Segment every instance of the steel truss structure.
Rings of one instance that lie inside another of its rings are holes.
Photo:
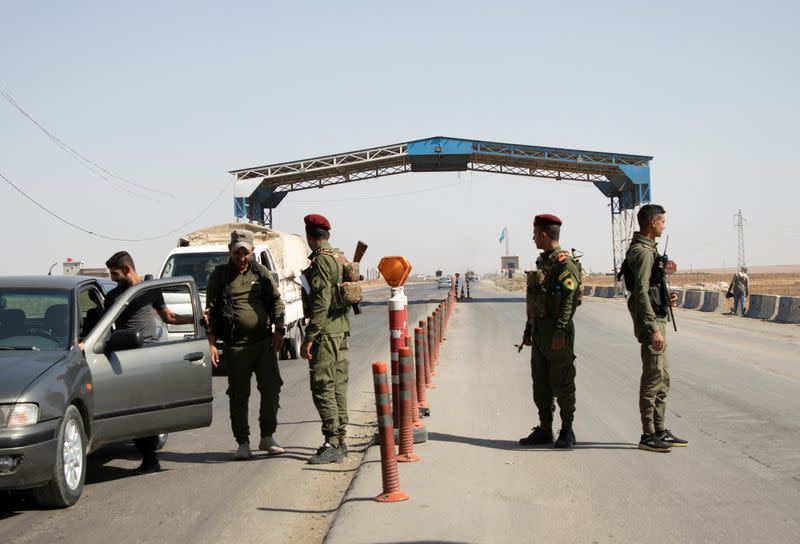
[[[235,178],[234,193],[234,210],[237,218],[271,225],[272,211],[288,192],[319,188],[408,172],[463,171],[468,170],[570,181],[592,183],[610,200],[613,247],[613,266],[615,275],[623,259],[633,231],[633,218],[639,206],[650,201],[650,156],[623,154],[491,142],[443,137],[432,138],[297,161],[230,171]]]

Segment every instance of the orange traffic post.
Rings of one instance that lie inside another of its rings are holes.
[[[391,296],[388,302],[390,335],[390,351],[392,382],[392,390],[393,416],[395,428],[399,428],[399,405],[397,399],[399,395],[399,374],[397,350],[404,345],[407,328],[407,298],[404,293],[403,286],[412,268],[409,262],[403,256],[393,256],[389,257],[383,257],[379,263],[378,268],[384,278],[391,287]]]
[[[425,350],[423,329],[419,327],[414,329],[415,340],[414,345],[416,384],[416,388],[418,401],[419,411],[421,415],[430,416],[430,405],[428,404],[426,391],[425,374],[426,373],[424,351]]]
[[[435,347],[435,357],[436,365],[440,364],[440,359],[441,337],[442,337],[441,330],[441,313],[438,307],[434,312]]]
[[[426,388],[436,388],[432,383],[430,360],[430,354],[428,344],[428,319],[419,320],[419,324],[422,331],[422,353],[424,360],[424,382]]]
[[[393,425],[391,415],[391,404],[389,398],[389,388],[385,362],[375,362],[372,366],[380,444],[382,480],[383,492],[374,499],[379,502],[396,502],[410,499],[408,495],[400,491],[400,482],[395,451],[395,444],[393,434]]]
[[[426,319],[427,327],[427,341],[426,345],[428,357],[428,366],[431,376],[436,376],[435,367],[435,357],[434,348],[435,340],[434,321],[432,316],[428,316]],[[428,383],[432,383],[431,379]]]
[[[414,434],[412,420],[412,392],[413,384],[412,377],[413,367],[412,362],[411,349],[407,347],[403,347],[399,349],[400,367],[400,413],[399,454],[397,457],[397,462],[414,462],[420,459],[413,451]]]
[[[415,433],[425,429],[425,425],[421,422],[421,417],[418,396],[418,390],[417,383],[418,379],[413,361],[411,365],[412,377],[411,375],[412,383],[412,424]],[[413,352],[413,348],[411,336],[407,335],[405,339],[405,345]],[[424,440],[421,440],[416,436],[414,442],[427,441],[427,433]]]

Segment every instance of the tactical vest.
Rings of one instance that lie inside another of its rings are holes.
[[[664,288],[665,282],[665,263],[663,257],[653,248],[654,262],[650,273],[648,287],[648,296],[653,310],[656,316],[662,318],[666,317],[669,312],[669,297]],[[630,246],[617,275],[617,280],[624,278],[625,289],[631,294],[633,291],[635,279],[634,275],[634,271],[630,266],[628,260],[628,255],[635,246],[642,242],[634,242]]]
[[[558,264],[573,256],[567,250],[553,252],[546,260],[541,257],[537,258],[537,270],[526,272],[527,277],[526,308],[529,319],[549,317],[558,317],[558,312],[560,307],[564,289],[558,276],[555,272]],[[579,262],[573,259],[577,266],[578,276],[575,289],[566,293],[568,297],[574,290],[576,293],[576,306],[582,302],[582,270]]]
[[[333,257],[338,266],[338,275],[332,287],[330,311],[347,313],[352,306],[364,300],[360,280],[359,263],[348,261],[342,250],[331,248],[320,248],[317,254],[323,254]],[[302,297],[305,315],[310,315],[308,294],[303,289]],[[308,278],[316,265],[316,257],[311,260],[309,267],[302,272]]]

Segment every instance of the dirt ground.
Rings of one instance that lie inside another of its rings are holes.
[[[800,296],[800,273],[795,272],[789,273],[762,273],[756,272],[750,274],[750,293],[790,296]],[[693,274],[675,274],[670,277],[670,285],[674,287],[684,287],[692,285],[703,285],[707,286],[718,284],[727,286],[731,279],[733,273],[695,273]],[[525,275],[520,275],[511,279],[503,278],[495,278],[495,283],[502,288],[511,291],[523,291],[525,287]],[[584,285],[603,286],[613,285],[613,277],[609,275],[591,275],[584,279]]]
[[[800,273],[763,273],[755,272],[750,274],[750,293],[790,296],[800,296]],[[670,285],[674,287],[682,287],[699,284],[723,284],[728,285],[732,277],[733,273],[706,273],[680,274],[670,275]],[[584,281],[585,285],[606,286],[613,285],[613,277],[609,275],[594,275],[586,277]]]

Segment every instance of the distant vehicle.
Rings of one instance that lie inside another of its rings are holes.
[[[477,274],[473,272],[469,272],[467,275],[468,281],[478,281],[479,279],[478,275]]]
[[[212,420],[211,365],[198,291],[191,276],[141,282],[127,289],[110,308],[105,308],[106,285],[89,276],[0,277],[0,489],[32,489],[33,498],[43,506],[67,507],[78,501],[84,486],[87,454],[107,444],[128,441],[132,439],[209,426]],[[113,324],[131,301],[153,290],[183,294],[191,301],[187,313],[194,315],[194,323],[179,337],[145,345],[139,331],[115,330]],[[83,352],[77,345],[84,342]]]
[[[280,232],[258,225],[243,223],[232,223],[207,227],[181,237],[176,248],[170,251],[161,269],[160,278],[167,278],[180,275],[189,275],[193,277],[200,293],[201,303],[205,306],[208,277],[217,265],[228,263],[230,234],[233,229],[247,229],[254,233],[254,254],[252,258],[269,270],[278,285],[286,310],[285,324],[287,330],[280,359],[297,359],[304,334],[305,319],[302,302],[300,274],[307,267],[309,250],[304,238],[298,235]],[[177,313],[185,313],[183,308],[189,306],[189,300],[185,297],[165,294],[165,302]],[[182,336],[185,325],[168,325],[170,338]],[[220,362],[224,367],[224,354]]]
[[[437,285],[437,289],[446,288],[450,288],[452,285],[452,281],[450,277],[448,276],[441,276],[438,278]]]

